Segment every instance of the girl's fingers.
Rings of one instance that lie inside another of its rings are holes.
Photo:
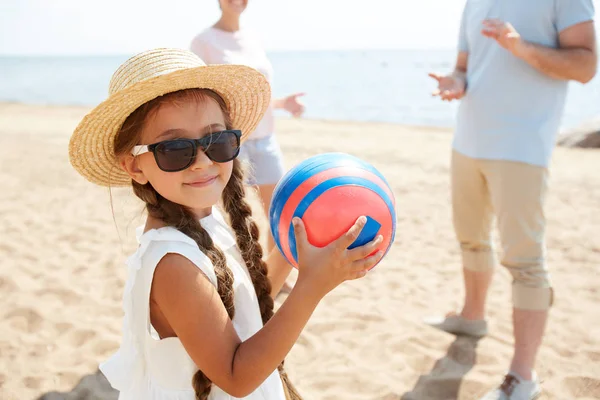
[[[354,224],[348,231],[335,241],[333,243],[336,248],[341,252],[345,251],[358,237],[366,223],[366,217],[362,216],[356,220]]]
[[[347,251],[347,256],[350,261],[353,261],[365,258],[375,251],[380,244],[383,240],[383,235],[378,235],[374,240],[364,245]]]
[[[350,275],[353,276],[363,271],[369,270],[371,268],[379,262],[383,256],[384,252],[380,250],[371,256],[352,262],[350,269]]]

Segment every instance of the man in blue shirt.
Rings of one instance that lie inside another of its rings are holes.
[[[534,369],[535,359],[542,340],[548,313],[553,301],[553,291],[545,259],[545,219],[543,206],[547,189],[548,167],[563,112],[569,81],[588,82],[595,76],[597,65],[596,37],[593,20],[595,11],[591,0],[467,0],[461,20],[456,68],[450,75],[429,74],[438,82],[438,89],[433,93],[446,102],[461,98],[451,160],[453,220],[456,235],[461,247],[466,300],[461,312],[427,320],[428,324],[452,333],[480,336],[486,335],[485,300],[496,262],[490,238],[493,215],[497,218],[502,248],[501,264],[509,269],[513,277],[512,296],[515,347],[511,365],[501,385],[487,394],[485,400],[529,400],[539,396],[541,389]]]

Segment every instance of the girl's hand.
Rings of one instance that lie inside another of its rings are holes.
[[[366,222],[365,216],[359,218],[351,228],[339,238],[323,248],[315,247],[308,242],[305,228],[300,218],[294,218],[293,222],[298,254],[298,279],[295,287],[304,286],[310,287],[320,298],[324,296],[344,281],[364,277],[369,269],[373,267],[381,258],[384,254],[381,250],[370,256],[377,248],[384,238],[380,234],[372,241],[362,246],[351,249],[347,249],[356,239],[359,235]]]

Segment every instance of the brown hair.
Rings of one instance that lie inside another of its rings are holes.
[[[263,325],[273,316],[274,302],[270,295],[271,285],[267,275],[267,264],[262,260],[263,251],[259,241],[259,229],[252,216],[251,208],[245,198],[244,175],[240,160],[234,159],[232,175],[222,194],[222,202],[236,236],[237,245],[246,264],[258,298]],[[225,254],[215,246],[210,236],[189,208],[172,202],[161,196],[149,183],[142,185],[132,180],[134,194],[145,202],[148,214],[179,230],[193,239],[203,253],[207,255],[212,262],[217,279],[217,290],[230,318],[234,317],[235,310],[234,306],[233,275],[226,262]],[[139,140],[141,131],[148,115],[162,105],[192,101],[199,103],[212,99],[218,103],[223,113],[227,129],[232,129],[230,117],[225,103],[219,95],[209,89],[187,89],[163,95],[139,107],[127,118],[115,139],[115,153],[117,157],[127,154]],[[199,369],[193,377],[192,384],[195,391],[197,400],[206,400],[210,394],[212,383]],[[289,380],[281,362],[278,368],[286,391],[291,400],[301,400],[300,396]]]

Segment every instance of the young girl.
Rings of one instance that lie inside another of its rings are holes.
[[[258,240],[258,230],[245,197],[242,168],[237,157],[241,143],[253,130],[267,108],[270,98],[269,84],[260,73],[248,67],[231,65],[207,66],[191,52],[172,49],[158,49],[139,54],[125,62],[111,78],[109,97],[84,118],[74,132],[69,147],[71,161],[76,170],[91,182],[106,186],[132,186],[135,194],[146,203],[147,223],[138,232],[139,249],[128,260],[128,275],[123,298],[124,314],[122,343],[117,353],[101,366],[101,370],[120,394],[119,399],[212,400],[239,398],[258,400],[301,399],[284,372],[283,361],[321,299],[343,281],[361,277],[382,257],[381,253],[369,256],[381,241],[380,237],[362,247],[347,250],[365,224],[362,216],[347,233],[325,248],[310,246],[301,220],[293,220],[299,258],[299,275],[297,283],[277,313],[273,312],[273,294],[278,292],[291,268],[277,251],[265,261]]]

